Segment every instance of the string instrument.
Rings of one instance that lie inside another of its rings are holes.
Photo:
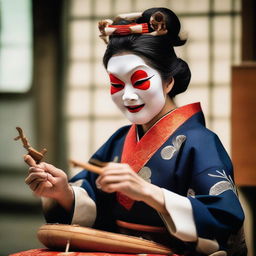
[[[151,254],[166,254],[171,255],[173,254],[171,249],[161,244],[152,241],[137,237],[93,229],[94,228],[83,227],[76,225],[54,224],[45,224],[40,227],[37,234],[39,241],[49,249],[54,249],[68,252],[70,248],[71,249],[77,251],[91,251],[98,252],[121,253],[133,253],[138,254],[142,253]]]

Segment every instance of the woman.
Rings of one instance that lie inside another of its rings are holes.
[[[220,255],[243,254],[244,241],[240,239],[239,232],[243,223],[244,215],[238,199],[233,179],[232,163],[217,136],[212,132],[205,128],[204,117],[199,102],[178,108],[173,100],[176,95],[185,91],[190,81],[190,71],[188,65],[176,56],[173,47],[182,45],[187,41],[180,35],[180,23],[177,17],[171,10],[164,8],[153,8],[147,10],[138,17],[131,15],[116,18],[113,24],[108,20],[99,23],[102,39],[108,43],[103,61],[110,78],[111,88],[111,97],[118,107],[131,122],[131,126],[122,127],[112,135],[108,140],[91,158],[108,163],[103,169],[103,174],[97,175],[84,170],[71,179],[69,184],[66,173],[46,163],[37,164],[27,155],[24,160],[31,166],[26,182],[37,196],[42,196],[46,219],[49,222],[69,223],[82,225],[115,232],[132,232],[139,235],[147,235],[145,230],[149,227],[152,232],[147,233],[153,239],[160,238],[177,252],[192,255],[208,255],[216,252]]]

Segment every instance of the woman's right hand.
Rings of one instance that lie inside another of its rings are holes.
[[[74,198],[73,191],[70,185],[69,185],[67,176],[65,172],[61,170],[50,164],[43,162],[38,165],[30,155],[26,155],[23,160],[30,166],[28,175],[25,180],[25,182],[30,188],[36,196],[45,197],[54,199],[65,208],[68,210],[72,205]]]

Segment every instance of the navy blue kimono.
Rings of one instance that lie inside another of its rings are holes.
[[[196,231],[197,241],[183,241],[186,246],[189,244],[195,249],[200,238],[206,241],[215,241],[218,245],[218,250],[223,250],[228,251],[234,245],[229,245],[230,242],[238,233],[242,226],[244,218],[244,214],[238,199],[236,188],[234,182],[232,163],[229,157],[216,134],[206,128],[203,114],[200,110],[194,113],[179,126],[156,151],[144,165],[138,173],[142,177],[154,184],[166,190],[184,197],[188,199],[192,208],[192,215]],[[128,209],[118,202],[115,193],[110,194],[103,192],[97,188],[95,184],[96,174],[83,170],[71,179],[70,182],[74,182],[81,181],[80,186],[87,191],[88,194],[96,204],[97,214],[93,227],[100,229],[111,231],[116,231],[116,220],[121,220],[126,222],[154,226],[165,226],[165,222],[158,212],[149,206],[142,202],[135,201],[130,209]],[[116,131],[108,140],[92,157],[104,162],[121,162],[125,140],[131,126],[125,126]],[[175,112],[172,117],[175,121],[176,116]]]

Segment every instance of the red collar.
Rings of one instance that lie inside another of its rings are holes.
[[[148,161],[152,156],[167,140],[182,124],[195,114],[201,111],[200,103],[195,103],[187,105],[178,108],[163,117],[152,126],[142,138],[138,142],[137,137],[136,126],[134,123],[131,127],[126,137],[124,144],[121,162],[129,164],[132,169],[137,173],[141,170],[141,169]],[[125,208],[130,209],[133,204],[133,200],[119,193],[117,194],[119,203],[122,204]]]

